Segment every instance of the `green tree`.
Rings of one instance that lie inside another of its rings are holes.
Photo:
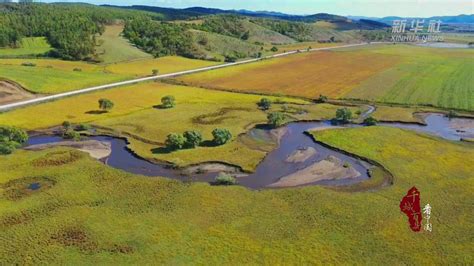
[[[28,140],[28,134],[23,130],[15,127],[5,126],[0,126],[0,142],[6,142],[11,141],[16,142],[20,144],[25,144]]]
[[[20,145],[16,142],[10,141],[6,141],[8,142],[0,142],[0,154],[5,155],[7,155],[13,153]]]
[[[222,172],[221,171],[215,179],[214,185],[233,185],[237,184],[237,182],[235,178],[228,174]]]
[[[271,127],[276,128],[284,124],[284,123],[286,119],[284,114],[280,112],[275,112],[268,114],[267,118],[268,122],[268,123]]]
[[[364,119],[364,124],[368,126],[372,126],[377,125],[378,121],[378,120],[372,117],[366,117],[368,118]]]
[[[102,110],[106,111],[110,110],[114,107],[114,103],[111,100],[103,98],[101,100],[100,98],[98,102],[99,104],[99,108]]]
[[[68,131],[64,133],[63,136],[64,139],[68,139],[72,140],[77,141],[81,140],[81,136],[79,132],[73,131]]]
[[[169,95],[161,98],[162,107],[165,108],[173,108],[175,105],[175,97],[170,95]]]
[[[269,110],[271,108],[272,102],[270,99],[266,98],[262,98],[257,104],[260,109],[265,110]]]
[[[190,148],[194,148],[198,146],[199,146],[202,141],[202,136],[200,132],[194,131],[187,131],[182,135],[184,136],[186,140],[185,147]]]
[[[328,101],[328,97],[324,95],[320,94],[319,99],[318,97],[317,102],[322,103],[324,103]]]
[[[172,133],[168,135],[166,140],[165,143],[166,147],[171,150],[176,150],[181,149],[185,146],[186,142],[186,139],[182,134]]]
[[[18,128],[6,126],[1,126],[0,129],[0,154],[11,154],[12,152],[23,144],[25,144],[28,140],[28,135],[25,131]]]
[[[274,45],[271,49],[272,52],[277,52],[278,50],[279,49],[275,46]]]
[[[450,119],[455,118],[457,115],[455,111],[451,110],[450,110],[446,116]]]
[[[340,123],[349,123],[352,118],[352,112],[347,108],[341,108],[336,110],[336,120]]]
[[[250,36],[250,32],[248,31],[247,31],[242,35],[241,39],[244,40],[248,40]]]
[[[232,54],[227,54],[229,55],[225,55],[224,61],[230,63],[236,62],[238,59],[236,55]]]
[[[65,132],[66,131],[67,131],[71,129],[71,123],[68,121],[64,121],[62,124],[62,126]]]
[[[214,129],[212,132],[213,138],[213,142],[217,145],[221,145],[225,144],[231,140],[232,139],[232,135],[229,130],[225,129],[221,129],[217,128],[219,129]]]

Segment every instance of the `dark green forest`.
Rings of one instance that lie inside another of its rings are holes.
[[[196,28],[203,31],[212,32],[232,37],[244,40],[247,40],[249,37],[249,33],[243,23],[243,17],[235,15],[214,15],[216,16],[207,17],[202,25],[197,26]]]
[[[308,39],[307,36],[310,35],[312,30],[310,25],[304,23],[288,21],[279,20],[263,19],[253,19],[252,22],[259,25],[279,33],[290,37],[298,41],[309,41],[312,39]]]
[[[180,55],[193,58],[196,57],[193,46],[193,39],[188,30],[190,26],[183,24],[176,24],[152,20],[150,17],[142,16],[131,19],[126,22],[123,34],[127,38],[138,47],[147,52],[157,57],[169,55]]]
[[[95,37],[104,31],[104,25],[110,23],[118,19],[128,19],[145,15],[142,12],[102,7],[84,4],[0,4],[0,47],[17,47],[22,37],[28,37],[45,36],[54,49],[49,56],[57,57],[69,60],[93,60],[96,42]],[[147,16],[159,18],[158,14],[146,14]]]

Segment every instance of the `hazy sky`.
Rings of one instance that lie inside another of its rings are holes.
[[[260,10],[278,11],[293,14],[301,14],[328,13],[342,15],[375,16],[377,17],[390,16],[410,16],[425,17],[439,15],[447,15],[470,14],[474,13],[474,5],[472,0],[377,0],[274,0],[73,0],[62,0],[62,2],[85,2],[97,4],[130,5],[149,5],[153,6],[182,8],[187,7],[200,6],[227,9],[237,9]],[[58,1],[42,0],[40,2],[56,2]]]

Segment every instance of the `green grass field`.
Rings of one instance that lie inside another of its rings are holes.
[[[470,34],[466,33],[465,34],[457,33],[444,33],[443,36],[445,42],[459,43],[466,44],[474,42],[474,34]]]
[[[97,38],[97,40],[100,45],[96,48],[96,52],[100,60],[105,64],[134,60],[152,58],[152,55],[144,52],[130,44],[127,40],[120,35],[123,30],[123,25],[110,25],[105,27],[105,31],[102,35]]]
[[[196,60],[175,56],[154,59],[146,59],[124,62],[110,64],[105,66],[83,62],[73,61],[67,61],[51,59],[4,59],[0,60],[0,78],[5,78],[15,81],[31,92],[37,93],[52,94],[81,89],[92,86],[101,85],[139,77],[150,76],[153,69],[158,69],[162,74],[192,69],[218,64],[218,62],[213,62],[200,60]],[[21,65],[24,63],[32,63],[37,65],[33,67]]]
[[[469,233],[474,229],[471,217],[474,155],[473,149],[469,146],[437,139],[395,128],[372,127],[318,132],[316,139],[378,161],[395,175],[394,185],[374,192],[347,193],[316,186],[294,189],[253,191],[239,187],[213,187],[206,184],[182,183],[166,179],[135,176],[105,166],[76,151],[59,149],[36,152],[18,151],[0,160],[0,193],[0,256],[5,264],[62,264],[72,261],[83,264],[289,264],[470,264],[473,260],[472,238]],[[433,207],[432,214],[433,232],[414,233],[409,229],[407,219],[399,210],[399,201],[413,185],[421,191],[422,204],[430,203]],[[26,188],[36,182],[43,186],[34,192]]]
[[[403,59],[399,65],[388,69],[367,80],[357,88],[342,97],[362,99],[386,103],[394,103],[412,105],[429,105],[438,107],[459,109],[473,111],[474,107],[474,78],[472,74],[474,67],[474,51],[470,49],[446,49],[426,48],[398,45],[400,46],[387,46],[372,50],[371,53],[378,54],[398,55]]]
[[[43,55],[49,52],[52,48],[44,37],[26,37],[21,39],[20,48],[0,48],[0,58],[5,57],[11,58],[16,57],[36,56]]]
[[[9,79],[18,83],[31,92],[45,94],[52,94],[80,89],[92,86],[105,84],[125,80],[130,79],[134,76],[128,75],[123,75],[107,73],[93,65],[82,62],[67,62],[58,60],[40,59],[27,59],[15,60],[6,59],[0,61],[0,77]],[[38,64],[33,67],[20,65],[24,62],[28,62]],[[75,71],[74,68],[80,69],[82,71]]]

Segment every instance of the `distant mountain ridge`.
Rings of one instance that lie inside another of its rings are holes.
[[[339,23],[342,27],[363,29],[374,28],[384,28],[389,26],[379,21],[373,21],[369,19],[364,19],[353,21],[350,19],[342,16],[324,13],[320,13],[311,15],[292,15],[279,12],[267,11],[232,10],[224,10],[215,8],[197,7],[193,7],[181,9],[141,5],[123,6],[103,5],[114,7],[161,13],[169,20],[191,19],[209,15],[226,14],[240,15],[252,17],[263,18],[278,19],[299,22],[304,22],[311,23],[319,21],[325,21]],[[350,23],[354,24],[349,27]]]
[[[355,16],[349,16],[347,17],[356,20],[361,20],[366,19],[374,21],[376,21],[388,24],[392,24],[394,20],[400,20],[405,19],[409,20],[414,19],[424,19],[426,22],[430,20],[440,20],[443,22],[441,23],[450,24],[474,24],[474,14],[466,15],[468,14],[460,14],[462,15],[452,16],[442,16],[424,17],[426,18],[420,17],[406,17],[392,16],[380,18],[373,17]]]

